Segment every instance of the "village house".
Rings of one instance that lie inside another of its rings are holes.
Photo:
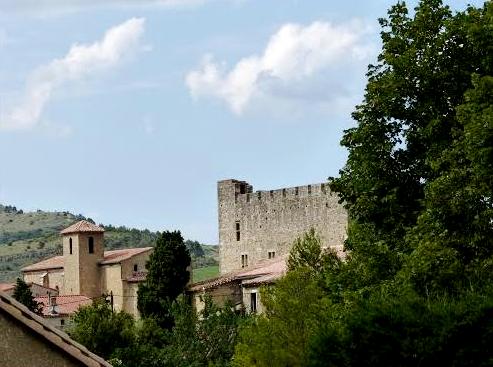
[[[0,358],[2,366],[17,367],[33,366],[40,367],[74,367],[78,366],[101,367],[111,367],[111,365],[100,357],[92,353],[85,347],[74,341],[66,334],[50,325],[46,320],[31,312],[24,306],[0,290]]]
[[[99,298],[106,298],[116,311],[122,310],[138,318],[137,301],[137,292],[139,283],[145,280],[146,271],[145,267],[153,247],[123,249],[104,251],[104,229],[87,221],[82,220],[61,231],[63,246],[63,255],[50,258],[23,268],[22,273],[25,282],[39,285],[47,289],[55,289],[54,293],[37,297],[37,301],[43,303],[43,316],[61,328],[66,327],[69,316],[75,312],[80,306],[88,304],[93,300]]]

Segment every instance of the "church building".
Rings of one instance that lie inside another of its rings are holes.
[[[107,251],[104,250],[104,229],[87,221],[82,220],[61,231],[63,243],[63,255],[50,258],[23,268],[22,273],[25,282],[38,284],[44,287],[55,289],[57,294],[54,302],[62,302],[63,298],[69,300],[82,299],[86,305],[88,299],[92,300],[104,297],[111,301],[116,311],[122,310],[134,316],[138,316],[137,303],[137,291],[139,283],[145,280],[146,271],[145,266],[152,251],[153,247],[123,249]],[[70,316],[71,315],[57,315],[58,310],[64,309],[63,304],[55,303],[52,308],[47,308],[51,318]],[[74,311],[78,308],[71,305],[70,309]]]

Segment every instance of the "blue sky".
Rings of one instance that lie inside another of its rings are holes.
[[[378,19],[394,1],[260,0],[0,0],[0,203],[11,204],[24,209],[67,210],[89,216],[98,222],[156,230],[180,229],[185,237],[217,244],[216,182],[227,177],[247,180],[257,189],[268,189],[322,182],[329,176],[336,176],[348,155],[339,145],[343,130],[353,125],[349,114],[362,98],[367,64],[374,61],[379,48]],[[463,9],[467,1],[446,2],[454,9]]]

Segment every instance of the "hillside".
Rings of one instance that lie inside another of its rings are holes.
[[[84,219],[92,220],[81,215],[77,215],[67,212],[48,212],[40,210],[33,212],[25,212],[13,206],[5,206],[0,204],[0,282],[10,282],[20,275],[20,268],[27,265],[61,253],[61,238],[58,231],[78,221]],[[153,246],[159,233],[149,231],[109,225],[103,225],[105,229],[105,249],[114,249],[136,247]],[[203,268],[211,269],[217,266],[218,251],[216,246],[206,245],[193,241],[187,240],[186,243],[190,250],[194,269]]]

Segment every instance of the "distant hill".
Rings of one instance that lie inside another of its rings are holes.
[[[92,221],[92,219],[66,212],[48,212],[40,210],[33,212],[25,212],[13,206],[5,206],[0,204],[0,282],[10,282],[20,275],[20,268],[48,257],[62,253],[60,230],[82,219]],[[105,249],[116,249],[134,247],[154,246],[159,233],[120,226],[102,225],[105,229]],[[205,245],[195,241],[187,240],[186,243],[191,253],[194,268],[213,267],[218,265],[218,251],[217,246]]]

